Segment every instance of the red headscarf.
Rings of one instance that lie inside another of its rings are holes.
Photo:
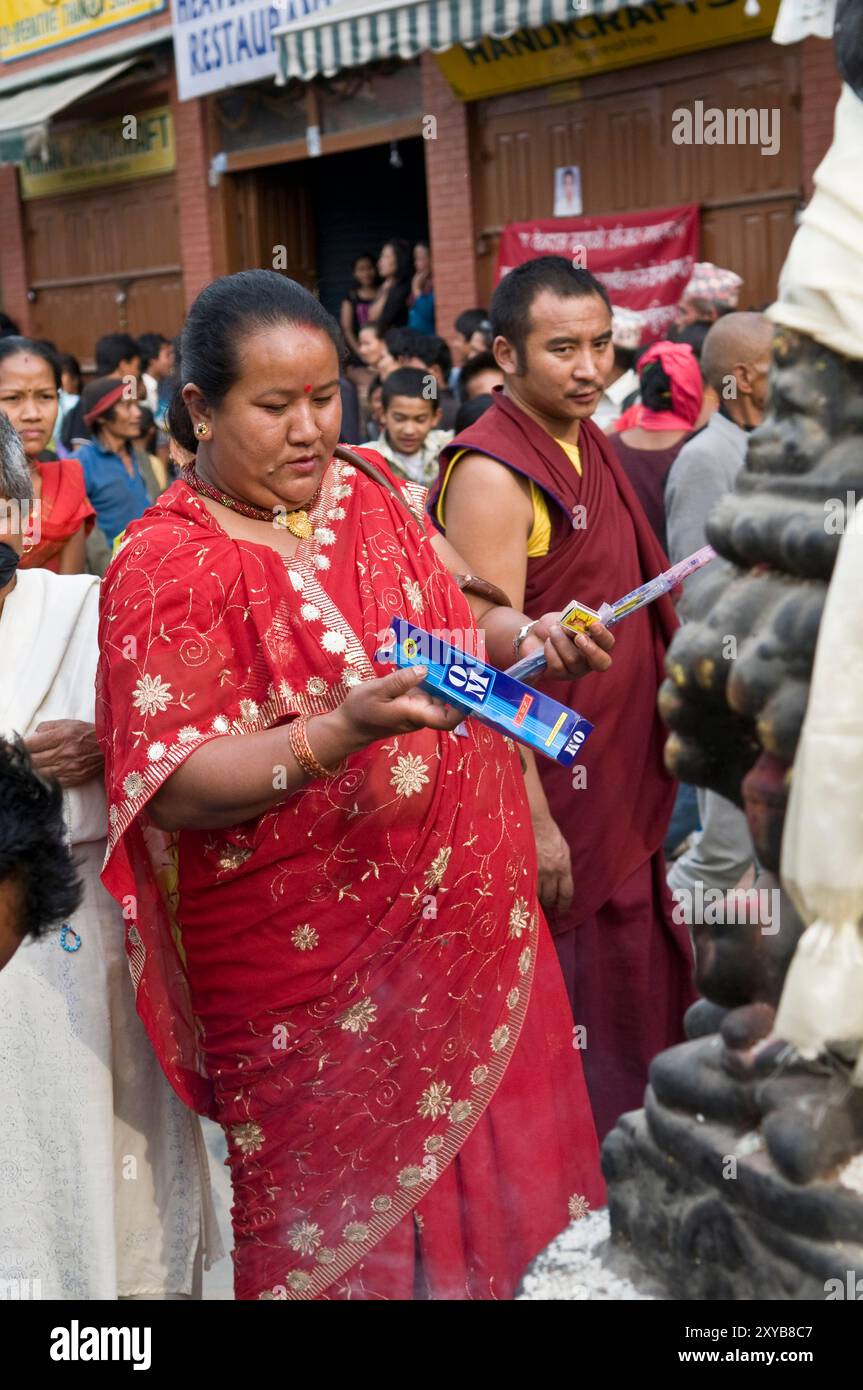
[[[654,343],[640,358],[638,364],[639,377],[643,379],[646,370],[653,363],[658,362],[669,379],[670,385],[671,408],[663,411],[651,410],[643,404],[637,407],[636,417],[623,428],[637,426],[649,430],[691,430],[700,412],[703,395],[703,384],[699,365],[689,344],[661,340]]]

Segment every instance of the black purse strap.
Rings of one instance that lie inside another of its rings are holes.
[[[408,511],[413,519],[419,523],[421,527],[425,530],[424,522],[414,511],[402,492],[396,488],[377,466],[348,446],[339,443],[334,450],[334,457],[353,466],[377,483],[402,504]]]

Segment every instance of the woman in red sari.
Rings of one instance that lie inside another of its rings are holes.
[[[77,574],[86,572],[85,537],[94,524],[95,512],[86,495],[82,466],[76,459],[58,458],[49,448],[57,421],[61,380],[60,366],[53,354],[41,344],[18,336],[0,340],[0,406],[22,440],[30,469],[35,500],[38,505],[30,535],[26,536],[20,568],[46,568],[59,574]]]
[[[214,1116],[227,1132],[234,1195],[235,1285],[237,1298],[510,1298],[527,1263],[571,1218],[604,1201],[595,1135],[559,968],[537,901],[533,840],[517,748],[473,720],[456,736],[459,715],[417,689],[418,670],[382,674],[372,659],[395,612],[476,642],[479,622],[490,661],[507,665],[524,616],[452,579],[465,568],[443,538],[424,527],[424,490],[396,481],[373,452],[348,463],[334,455],[340,424],[338,327],[312,295],[274,272],[250,271],[213,282],[192,306],[182,339],[181,384],[171,412],[172,434],[195,457],[185,476],[130,528],[102,584],[97,725],[106,756],[110,835],[103,882],[125,907],[129,956],[141,1014],[168,1077],[187,1103]],[[523,641],[523,652],[542,645],[558,679],[609,666],[610,633],[575,647],[548,614]]]

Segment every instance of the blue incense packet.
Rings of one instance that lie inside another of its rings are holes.
[[[575,711],[496,668],[457,648],[400,617],[394,617],[391,624],[393,640],[375,654],[375,660],[392,663],[401,668],[422,664],[428,667],[428,674],[421,684],[421,688],[491,727],[567,767],[575,761],[594,726]]]

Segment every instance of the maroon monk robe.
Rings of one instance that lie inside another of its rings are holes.
[[[596,724],[581,759],[586,785],[574,789],[574,772],[539,756],[536,761],[550,810],[571,850],[575,897],[569,912],[548,914],[577,1022],[585,1028],[583,1061],[598,1132],[602,1136],[625,1110],[641,1107],[649,1062],[656,1053],[683,1040],[682,1016],[693,999],[691,946],[686,926],[674,924],[662,850],[676,787],[663,765],[664,730],[656,706],[666,647],[677,624],[671,600],[663,598],[625,620],[617,630],[612,669],[571,683],[540,681],[537,686]],[[441,478],[453,453],[468,448],[493,458],[539,485],[546,497],[553,527],[549,554],[528,560],[524,610],[530,617],[561,609],[575,597],[594,607],[622,596],[666,567],[667,562],[632,489],[604,434],[589,421],[581,422],[578,440],[583,476],[553,439],[498,389],[494,406],[441,452]]]

